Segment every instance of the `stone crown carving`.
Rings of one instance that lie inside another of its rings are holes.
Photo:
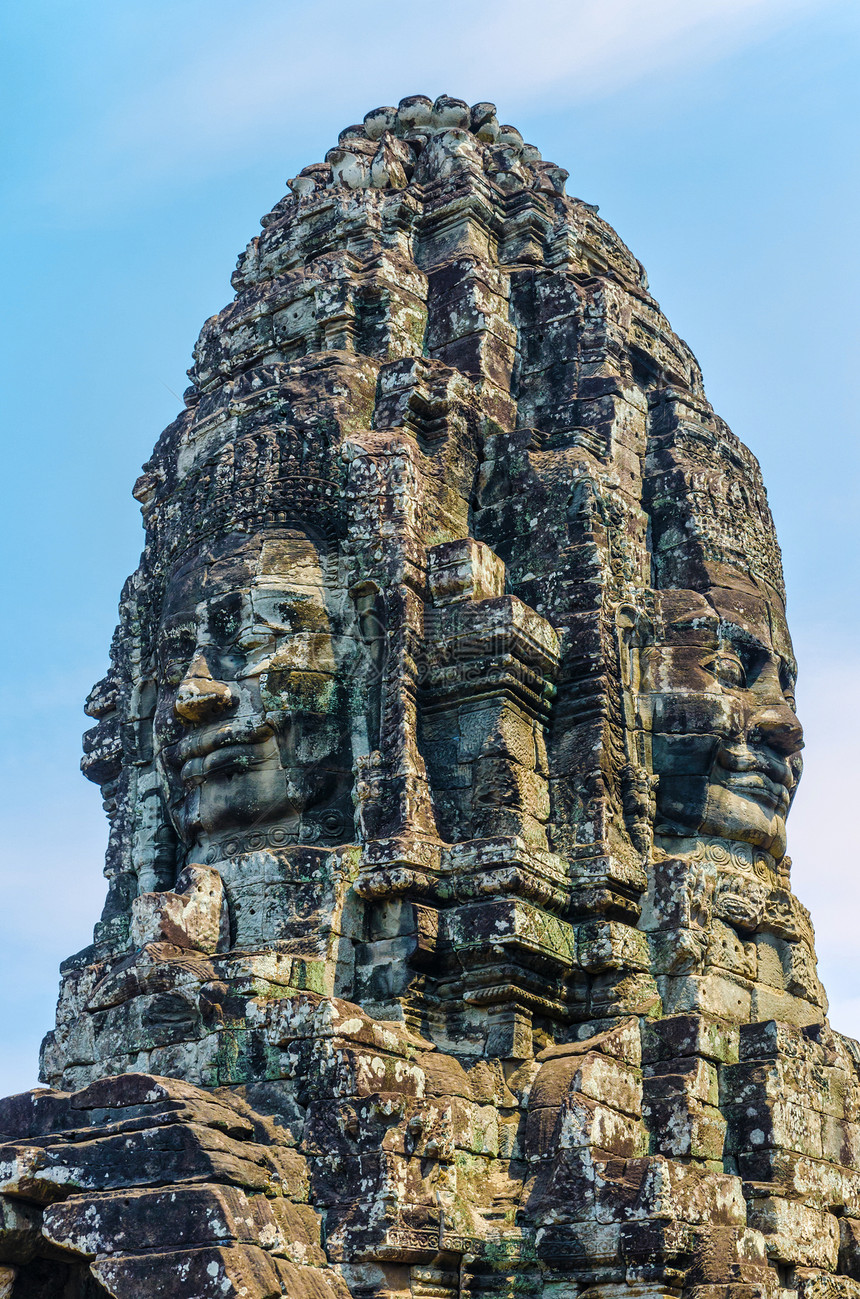
[[[88,698],[83,771],[100,786],[108,818],[107,901],[90,946],[63,963],[56,1026],[43,1043],[43,1088],[0,1102],[0,1293],[23,1299],[171,1296],[336,1299],[475,1299],[479,1296],[672,1295],[687,1299],[857,1299],[860,1276],[860,1047],[829,1027],[809,914],[792,893],[785,824],[803,764],[780,556],[758,463],[708,404],[695,358],[663,316],[638,261],[592,206],[564,193],[566,176],[485,105],[414,95],[342,131],[336,147],[293,180],[237,263],[234,300],[202,327],[183,410],[161,436],[135,488],[147,532],[140,565],[124,587],[108,672]]]

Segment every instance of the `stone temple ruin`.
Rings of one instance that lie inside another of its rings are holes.
[[[101,787],[110,826],[107,902],[92,945],[64,963],[56,1026],[44,1041],[41,1088],[0,1102],[0,1294],[19,1299],[230,1299],[514,1299],[647,1299],[860,1299],[860,1047],[828,1026],[808,913],[792,894],[784,824],[802,764],[780,556],[757,462],[707,404],[697,363],[650,297],[643,268],[591,205],[565,195],[566,174],[496,118],[494,105],[413,96],[344,130],[324,162],[303,169],[238,262],[234,301],[202,328],[182,414],[164,431],[135,488],[147,531],[141,563],[124,588],[109,671],[89,696],[84,772]]]

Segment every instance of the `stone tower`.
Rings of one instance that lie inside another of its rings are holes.
[[[163,433],[135,488],[147,532],[141,563],[124,588],[108,673],[89,696],[84,772],[101,786],[110,823],[107,902],[91,946],[64,963],[56,1026],[43,1047],[43,1088],[0,1102],[0,1293],[19,1299],[230,1299],[477,1299],[680,1296],[691,1299],[857,1299],[860,1294],[860,1047],[829,1028],[808,915],[791,892],[784,823],[802,767],[780,557],[757,462],[707,404],[697,363],[650,297],[643,268],[592,206],[565,195],[566,176],[485,105],[415,96],[371,113],[293,181],[237,264],[234,301],[203,326],[181,415]]]

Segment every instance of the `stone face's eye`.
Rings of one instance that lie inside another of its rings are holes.
[[[224,646],[229,645],[235,638],[241,627],[242,614],[241,599],[236,597],[226,599],[214,607],[210,607],[209,616],[209,631],[216,644]]]
[[[792,710],[796,712],[797,707],[795,694],[796,684],[795,678],[792,672],[783,664],[780,669],[780,684],[785,701]]]
[[[170,660],[165,666],[162,673],[162,679],[164,683],[173,686],[178,686],[182,680],[187,669],[187,662],[184,660]]]
[[[746,684],[746,673],[742,662],[734,654],[722,653],[713,660],[712,670],[720,683],[734,689],[742,689]]]
[[[162,684],[173,686],[178,686],[184,678],[195,651],[195,640],[191,634],[172,634],[165,638],[159,649],[159,677]]]
[[[255,625],[244,629],[239,633],[236,643],[241,650],[248,651],[271,645],[275,639],[272,630],[264,626]]]

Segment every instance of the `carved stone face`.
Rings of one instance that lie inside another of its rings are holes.
[[[795,667],[790,641],[781,610],[758,595],[726,591],[709,602],[692,591],[666,591],[660,594],[666,641],[644,652],[642,688],[644,705],[650,712],[653,769],[658,778],[656,831],[658,835],[710,836],[749,843],[781,860],[786,846],[785,821],[801,771],[802,730],[795,713],[794,689]]]
[[[344,649],[331,626],[332,593],[327,591],[317,546],[309,537],[295,530],[251,538],[229,538],[175,571],[167,590],[158,633],[155,732],[159,765],[170,815],[185,846],[208,844],[234,830],[282,825],[289,832],[299,829],[303,813],[337,795],[350,775],[339,716],[338,663]]]

